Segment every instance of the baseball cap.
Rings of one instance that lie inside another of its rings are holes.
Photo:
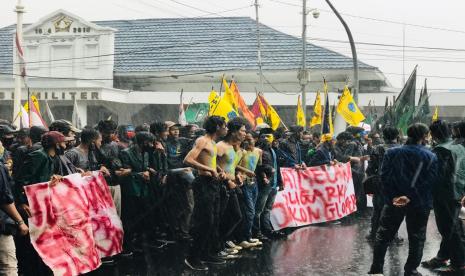
[[[43,144],[47,144],[49,145],[63,142],[70,141],[74,140],[74,138],[65,136],[61,133],[57,131],[49,131],[42,136],[42,142]]]
[[[166,121],[164,122],[168,129],[174,126],[179,126],[177,127],[181,126],[181,125],[172,121]]]
[[[14,129],[8,125],[4,124],[1,124],[0,127],[0,136],[7,136],[12,135],[18,132],[18,131]]]

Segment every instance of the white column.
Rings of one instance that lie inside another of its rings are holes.
[[[81,123],[82,127],[88,126],[87,125],[87,105],[88,107],[87,101],[79,100],[78,102],[77,100],[77,105],[79,116]]]
[[[15,88],[13,104],[13,113],[12,120],[15,120],[14,124],[19,128],[20,124],[20,120],[15,118],[19,113],[21,102],[21,98],[22,82],[20,74],[21,74],[20,69],[19,63],[19,59],[15,56],[14,60],[15,62],[14,66],[15,82]],[[22,28],[23,20],[24,6],[22,6],[21,0],[18,0],[15,11],[17,14],[17,23],[16,30],[20,46],[22,44]],[[14,51],[16,54],[16,43],[14,39]]]

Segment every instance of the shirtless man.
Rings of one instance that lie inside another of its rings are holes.
[[[243,150],[239,147],[246,137],[246,125],[248,122],[242,118],[234,118],[228,122],[228,132],[224,140],[218,143],[218,167],[223,177],[222,182],[226,191],[221,198],[220,229],[221,229],[219,246],[220,248],[219,257],[226,259],[230,259],[235,258],[234,254],[237,254],[241,247],[236,246],[231,240],[236,228],[240,225],[243,216],[237,194],[237,187],[242,185],[242,178],[240,175],[238,166],[242,158]],[[226,245],[229,249],[224,249]]]
[[[193,270],[209,270],[205,263],[218,264],[223,264],[225,261],[217,257],[214,251],[215,242],[212,238],[218,231],[219,221],[220,199],[220,191],[219,174],[217,170],[217,148],[215,140],[225,135],[227,131],[225,120],[217,116],[211,116],[206,119],[204,126],[207,134],[197,139],[193,148],[184,159],[184,163],[198,170],[199,176],[193,181],[193,187],[195,204],[193,212],[193,225],[192,232],[193,242],[190,249],[189,255],[185,260],[185,264]]]

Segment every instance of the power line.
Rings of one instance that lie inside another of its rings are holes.
[[[465,34],[465,31],[455,29],[440,27],[423,25],[403,22],[392,20],[386,19],[382,19],[370,17],[355,15],[341,12],[341,14],[350,17],[355,18],[372,21],[387,23],[400,25],[404,25],[413,27],[443,31],[450,32]],[[301,7],[301,5],[295,4],[293,4],[286,2],[278,0],[270,0],[268,1],[279,3],[285,5],[296,7]],[[330,10],[324,9],[317,9],[319,10],[328,13],[334,13]]]

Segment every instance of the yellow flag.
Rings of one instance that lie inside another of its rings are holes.
[[[236,100],[232,90],[230,88],[225,79],[223,77],[223,85],[225,90],[225,94],[223,96],[223,100],[227,102],[237,114],[239,113],[238,110],[238,103]]]
[[[38,100],[36,96],[34,95],[33,94],[30,98],[30,99],[34,105],[38,112],[40,112],[40,109]],[[24,108],[28,113],[29,111],[29,102],[26,102],[24,106]]]
[[[438,120],[439,119],[438,108],[436,105],[434,113],[432,117],[432,122],[434,122]]]
[[[227,121],[233,118],[238,116],[236,111],[235,112],[230,104],[219,96],[216,91],[212,90],[209,96],[209,116],[210,116],[214,115],[223,117]]]
[[[321,100],[320,91],[318,91],[316,97],[314,104],[313,111],[313,115],[310,123],[310,127],[312,127],[316,125],[321,125],[322,121],[322,107]]]
[[[345,86],[344,90],[337,106],[337,112],[343,117],[346,122],[352,126],[358,126],[359,123],[365,119],[365,117],[358,107],[353,98],[347,86]]]
[[[260,95],[259,97],[261,101],[262,105],[262,106],[266,108],[266,114],[267,120],[270,126],[273,130],[275,130],[280,126],[281,122],[281,121],[280,117],[276,111],[266,100],[263,96],[264,95]]]
[[[306,124],[305,114],[304,114],[300,98],[300,94],[298,97],[297,107],[296,118],[296,125],[301,126],[305,128]]]

